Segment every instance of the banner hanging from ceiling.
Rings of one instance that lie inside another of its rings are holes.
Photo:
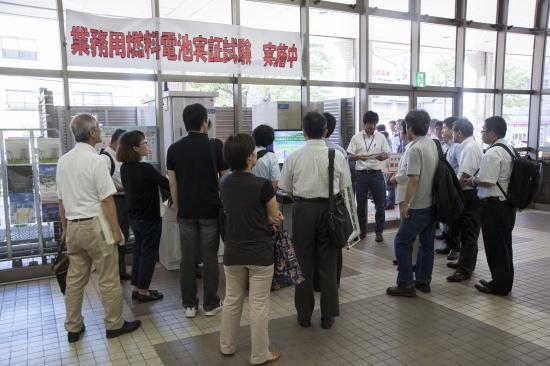
[[[67,58],[69,66],[142,69],[160,70],[167,73],[171,71],[239,74],[296,77],[300,77],[302,51],[300,33],[265,30],[240,26],[162,18],[131,18],[109,17],[67,10],[66,21]]]

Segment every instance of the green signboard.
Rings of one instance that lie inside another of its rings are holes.
[[[418,87],[425,87],[426,85],[426,73],[424,72],[416,72],[415,79],[415,86]]]

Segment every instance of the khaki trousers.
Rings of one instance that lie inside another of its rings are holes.
[[[113,330],[121,328],[123,324],[122,313],[123,302],[122,289],[119,278],[118,253],[116,245],[108,245],[103,238],[98,218],[79,222],[68,222],[67,229],[67,247],[70,263],[67,276],[67,284],[65,300],[66,308],[66,314],[65,329],[69,332],[77,332],[81,330],[84,322],[82,311],[83,291],[89,281],[92,263],[94,264],[98,274],[98,284],[104,311],[104,321],[106,330]]]
[[[249,283],[249,302],[251,338],[251,352],[250,363],[255,364],[262,364],[270,358],[268,328],[271,283],[273,275],[274,267],[270,266],[224,266],[226,282],[226,294],[224,299],[220,334],[220,351],[225,354],[232,354],[236,352],[237,344],[237,335],[240,323],[247,282]]]

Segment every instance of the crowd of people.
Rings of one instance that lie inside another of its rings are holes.
[[[281,171],[277,157],[268,147],[274,142],[274,130],[268,125],[257,126],[252,134],[231,135],[225,142],[208,137],[209,124],[206,107],[192,103],[183,110],[183,120],[188,134],[170,146],[166,158],[167,178],[142,159],[149,153],[147,141],[142,132],[116,130],[109,147],[98,156],[95,145],[101,142],[101,126],[90,114],[79,114],[70,122],[76,146],[59,160],[57,178],[63,233],[70,259],[66,295],[66,327],[69,342],[77,342],[85,328],[81,313],[83,293],[94,264],[98,275],[98,286],[105,312],[106,337],[111,338],[139,329],[140,320],[126,321],[122,318],[122,280],[131,279],[133,299],[138,302],[159,301],[164,295],[150,287],[157,260],[162,229],[160,191],[170,192],[169,204],[177,211],[180,235],[181,259],[180,270],[181,298],[186,317],[193,318],[199,314],[199,303],[205,316],[213,316],[221,312],[220,353],[230,356],[237,351],[237,334],[245,298],[248,294],[252,346],[250,360],[253,365],[276,361],[282,355],[269,350],[268,326],[270,295],[274,266],[273,233],[284,219],[276,199],[276,190],[286,193],[292,201],[293,243],[304,281],[296,285],[294,296],[298,325],[309,328],[315,304],[314,290],[320,291],[321,328],[330,329],[339,313],[339,291],[342,256],[341,246],[332,243],[327,225],[330,185],[336,198],[353,185],[356,195],[361,240],[367,236],[367,201],[371,196],[375,205],[375,241],[384,242],[385,209],[398,206],[401,219],[394,243],[398,272],[396,285],[387,289],[387,295],[413,297],[419,291],[430,292],[435,252],[448,254],[448,266],[455,270],[446,280],[453,282],[468,281],[476,267],[480,230],[492,278],[474,285],[482,293],[506,295],[511,291],[513,280],[512,239],[515,211],[505,197],[512,169],[512,157],[499,144],[506,144],[506,121],[500,117],[489,117],[481,130],[483,142],[489,147],[484,154],[473,136],[474,127],[467,119],[451,117],[435,124],[424,110],[411,110],[404,119],[389,122],[390,133],[378,126],[379,116],[371,110],[363,115],[363,129],[352,138],[346,150],[326,140],[335,129],[336,119],[329,113],[308,112],[301,122],[306,145],[286,158]],[[462,186],[465,207],[459,218],[442,227],[447,246],[439,251],[433,251],[437,224],[434,213],[433,184],[440,158],[434,139],[439,139],[444,147],[445,156]],[[128,221],[135,238],[131,276],[127,276],[122,245],[128,235]],[[225,299],[220,299],[218,255],[221,234],[224,244]],[[391,152],[402,154],[397,172],[384,174],[383,167]],[[202,264],[203,300],[197,297],[197,267]],[[329,182],[329,153],[334,149],[333,182]],[[419,242],[416,259],[413,254],[414,242]]]

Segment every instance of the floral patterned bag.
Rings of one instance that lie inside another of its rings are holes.
[[[276,290],[287,287],[296,285],[301,283],[305,280],[303,276],[295,253],[293,244],[287,231],[280,231],[278,230],[273,233],[274,257],[274,272],[271,289]]]

